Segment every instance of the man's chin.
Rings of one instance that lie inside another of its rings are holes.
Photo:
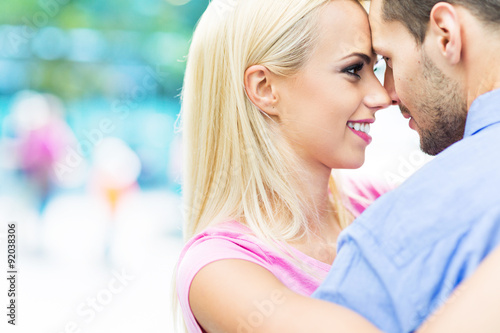
[[[449,138],[432,136],[430,131],[417,131],[420,136],[420,147],[422,151],[426,154],[431,156],[435,156],[439,154],[445,150],[460,139],[452,140]]]
[[[421,151],[426,154],[430,156],[435,156],[437,155],[445,149],[437,149],[437,147],[431,145],[431,146],[428,145],[421,140],[420,147]]]

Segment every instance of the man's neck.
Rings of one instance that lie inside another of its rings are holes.
[[[489,70],[487,69],[477,72],[469,82],[468,97],[467,101],[469,109],[471,105],[479,96],[494,90],[500,89],[500,58],[494,62],[489,62],[491,67]],[[482,75],[478,75],[477,73],[485,73]]]
[[[469,108],[475,99],[486,93],[500,88],[500,45],[492,45],[485,42],[476,42],[475,48],[471,55],[467,72],[468,90],[468,98],[467,100]]]

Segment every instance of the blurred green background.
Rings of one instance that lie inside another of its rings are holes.
[[[78,139],[85,139],[84,132],[92,129],[104,115],[110,115],[113,121],[118,112],[128,111],[126,119],[120,118],[111,134],[122,139],[132,147],[144,163],[139,179],[141,186],[172,185],[172,180],[166,172],[171,157],[169,148],[173,138],[173,128],[179,109],[179,98],[189,41],[195,24],[209,2],[200,0],[86,1],[71,0],[21,0],[14,2],[1,1],[0,6],[0,121],[3,125],[0,133],[3,138],[15,137],[11,119],[4,120],[12,113],[12,103],[19,92],[25,90],[52,94],[63,100],[65,109],[63,116]],[[92,151],[87,149],[85,158],[91,158]]]
[[[183,61],[188,49],[189,41],[194,25],[209,1],[166,0],[118,1],[19,0],[15,2],[0,2],[0,32],[2,67],[1,94],[7,96],[25,88],[54,93],[69,102],[105,97],[110,99],[119,97],[126,85],[137,80],[141,73],[141,66],[162,66],[168,74],[168,78],[157,91],[151,92],[151,97],[173,99],[181,86],[184,67]]]

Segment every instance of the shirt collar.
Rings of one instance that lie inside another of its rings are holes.
[[[500,88],[489,92],[478,97],[472,104],[468,113],[465,130],[464,137],[472,136],[481,130],[495,123],[500,122]]]

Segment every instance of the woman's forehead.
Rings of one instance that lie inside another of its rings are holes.
[[[329,2],[320,16],[319,29],[319,43],[318,48],[322,48],[327,52],[337,54],[340,58],[352,53],[364,53],[370,55],[372,54],[371,35],[367,14],[359,4],[353,1],[343,0]]]

